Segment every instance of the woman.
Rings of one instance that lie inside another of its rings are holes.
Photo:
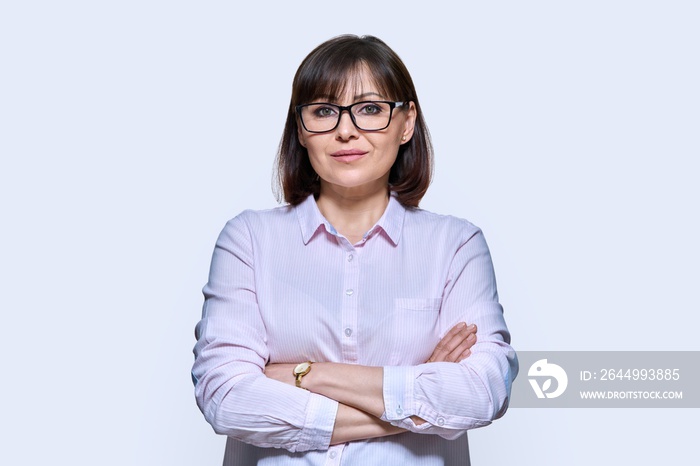
[[[412,80],[401,60],[385,43],[373,37],[340,36],[318,46],[301,64],[294,79],[291,102],[278,157],[278,173],[287,206],[265,211],[245,211],[227,224],[216,243],[201,321],[197,326],[193,377],[198,405],[217,433],[229,436],[224,464],[382,464],[461,465],[470,463],[465,430],[486,425],[505,412],[517,364],[498,299],[490,255],[481,231],[467,221],[422,211],[416,207],[430,184],[432,149]]]

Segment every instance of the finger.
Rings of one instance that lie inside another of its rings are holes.
[[[440,349],[447,355],[453,352],[467,341],[470,337],[476,333],[476,326],[472,324],[468,326],[461,326],[456,333],[452,334],[450,337],[446,336],[443,340],[443,344]],[[473,342],[472,340],[471,343],[465,349],[470,347]]]
[[[454,361],[444,361],[447,362],[451,362],[458,363],[468,358],[472,353],[470,349],[466,350],[457,357],[456,357]]]
[[[457,334],[462,330],[466,328],[467,326],[466,322],[459,322],[450,329],[443,338],[443,339],[450,338]]]
[[[467,325],[466,322],[460,322],[452,327],[446,334],[442,339],[446,341],[451,339],[459,335],[464,335],[476,331],[476,325],[474,324]]]
[[[459,335],[464,338],[458,340],[454,340],[450,352],[442,356],[443,360],[450,362],[456,362],[462,359],[461,356],[463,352],[471,348],[476,341],[476,334],[471,332],[470,332],[465,335]]]
[[[443,358],[454,350],[461,341],[466,338],[465,332],[467,327],[466,323],[462,322],[456,325],[448,331],[446,335],[439,341],[434,350],[431,359],[440,361],[445,359]]]
[[[473,344],[475,340],[469,340],[469,335],[475,335],[476,329],[476,325],[473,324],[468,326],[462,322],[453,327],[439,342],[428,361],[429,362],[435,362],[448,361],[453,362],[453,359],[457,357],[466,349],[470,348]],[[456,351],[458,352],[450,360],[448,356]]]
[[[464,354],[468,351],[471,355],[471,347],[477,342],[477,337],[475,333],[470,333],[466,339],[464,340],[447,355],[445,356],[445,360],[451,362],[458,362],[465,358]]]

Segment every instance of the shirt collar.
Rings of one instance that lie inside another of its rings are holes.
[[[310,195],[295,208],[300,225],[303,241],[306,245],[318,230],[323,226],[330,234],[336,234],[335,230],[331,224],[326,220],[319,210],[313,195]],[[396,198],[395,194],[392,191],[386,210],[375,226],[370,231],[381,228],[394,245],[398,245],[402,231],[406,209]]]
[[[383,215],[377,223],[377,226],[382,228],[386,234],[395,246],[398,245],[402,232],[406,210],[406,208],[397,200],[395,193],[392,192],[390,196],[389,203]]]

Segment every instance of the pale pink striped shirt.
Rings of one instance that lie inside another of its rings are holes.
[[[216,432],[228,436],[224,465],[364,464],[401,465],[463,465],[469,463],[466,430],[487,425],[506,411],[512,380],[517,373],[517,361],[498,299],[492,261],[482,232],[468,221],[404,207],[392,196],[383,216],[358,244],[350,244],[321,214],[312,196],[296,207],[281,207],[264,211],[245,211],[227,223],[215,245],[201,322],[196,327],[195,363],[192,371],[198,405]],[[266,363],[298,363],[308,360],[384,367],[384,420],[409,430],[404,434],[328,447],[338,405],[334,400],[266,378],[263,372]],[[469,357],[460,363],[424,363],[441,337],[454,325],[461,321],[478,325],[478,341]],[[428,422],[416,426],[409,417],[415,415]]]

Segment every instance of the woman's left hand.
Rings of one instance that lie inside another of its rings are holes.
[[[471,347],[478,341],[476,336],[477,328],[475,324],[468,325],[462,322],[453,327],[439,342],[430,357],[426,362],[458,362],[465,359],[471,355]]]

